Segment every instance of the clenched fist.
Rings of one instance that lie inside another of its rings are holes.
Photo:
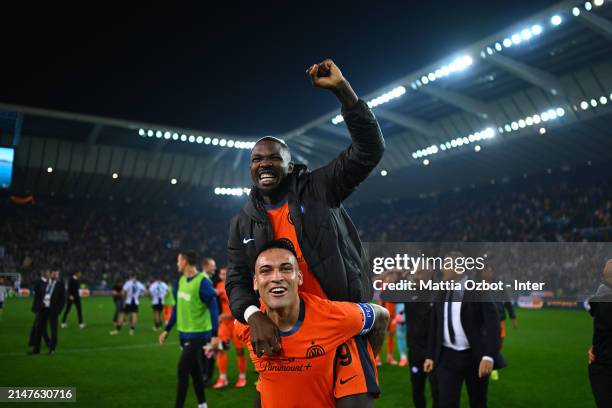
[[[350,107],[357,103],[358,99],[356,95],[338,67],[331,59],[326,59],[320,63],[314,64],[307,69],[306,72],[310,77],[311,81],[314,86],[332,91],[339,99],[343,106]]]

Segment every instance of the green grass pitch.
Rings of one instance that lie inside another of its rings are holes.
[[[152,314],[148,299],[143,300],[136,336],[129,336],[125,327],[118,337],[109,336],[113,307],[111,297],[93,297],[83,299],[85,321],[88,326],[83,330],[78,329],[75,309],[71,312],[68,329],[59,329],[59,343],[56,355],[25,356],[28,335],[34,316],[30,311],[31,299],[7,299],[0,327],[0,386],[72,386],[77,388],[77,403],[70,406],[89,407],[168,407],[173,405],[176,383],[176,370],[179,353],[176,331],[170,335],[167,346],[158,346],[156,333],[151,330]],[[518,310],[519,326],[517,330],[509,328],[503,351],[510,365],[500,372],[500,380],[490,383],[489,394],[490,407],[594,407],[587,376],[586,352],[591,340],[592,322],[587,312],[572,310]],[[379,370],[382,395],[376,407],[412,407],[408,367],[401,368],[384,364]],[[247,375],[250,384],[244,389],[227,388],[222,390],[205,389],[210,407],[252,407],[255,375],[250,362]],[[228,377],[231,385],[237,377],[234,355],[230,352]],[[197,406],[191,386],[186,406]],[[66,406],[66,404],[23,404],[19,407],[34,406]],[[465,390],[461,406],[468,406]]]

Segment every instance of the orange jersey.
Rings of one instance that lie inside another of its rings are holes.
[[[229,299],[226,292],[225,287],[225,282],[223,281],[219,281],[215,287],[219,301],[221,306],[221,309],[220,313],[231,313],[230,307],[229,304]]]
[[[373,324],[374,309],[369,304],[358,304],[347,302],[334,302],[301,292],[300,297],[300,316],[294,328],[287,332],[281,332],[281,354],[270,357],[266,356],[258,357],[254,353],[250,339],[249,326],[236,322],[236,329],[239,336],[247,344],[255,367],[259,374],[258,388],[261,394],[262,407],[335,407],[334,387],[335,383],[334,370],[337,348],[352,337],[370,329]]]
[[[303,276],[303,284],[299,287],[299,291],[316,295],[321,298],[328,299],[315,276],[309,268],[307,263],[303,256],[301,249],[299,245],[294,225],[290,215],[288,204],[286,201],[283,205],[277,208],[267,210],[268,218],[272,226],[274,233],[274,239],[286,238],[290,240],[294,246],[298,257],[298,264]]]
[[[395,324],[396,308],[395,303],[391,302],[383,302],[383,307],[385,307],[388,311],[390,315],[390,318],[387,330],[388,330],[388,332],[394,333],[395,331]]]

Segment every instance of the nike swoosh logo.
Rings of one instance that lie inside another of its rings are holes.
[[[251,241],[255,241],[254,240],[253,238],[249,239],[244,238],[243,240],[243,244],[246,244]]]
[[[345,379],[340,379],[340,384],[342,385],[346,383],[356,377],[356,375],[352,375],[354,376],[347,378],[349,379],[343,380]]]

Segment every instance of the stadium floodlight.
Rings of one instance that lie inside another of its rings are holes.
[[[429,83],[429,80],[427,76],[422,76],[421,79],[421,83],[422,81],[423,85],[425,85]]]
[[[343,119],[342,115],[336,115],[332,120],[332,124],[334,124],[335,125],[340,123],[343,122],[344,119]]]
[[[524,128],[526,127],[526,123],[524,119],[520,119],[518,122],[519,129],[520,128]]]
[[[159,130],[155,132],[155,136],[158,138],[164,137],[163,136],[163,135],[161,131]]]
[[[427,159],[424,159],[422,163],[423,163],[424,166],[428,166],[430,163],[431,162]]]
[[[223,147],[226,146],[227,142],[226,139],[222,139],[219,141],[219,145]]]
[[[510,126],[511,126],[512,130],[516,130],[515,131],[519,129],[519,126],[517,122],[512,122]]]
[[[509,38],[505,38],[503,41],[503,43],[504,47],[508,48],[512,46],[512,40]]]
[[[594,0],[593,3],[595,6],[599,7],[599,6],[603,5],[604,1],[602,0]]]
[[[533,124],[533,118],[531,117],[527,117],[525,120],[526,125],[528,126],[532,126]]]
[[[182,142],[186,142],[187,140],[187,135],[183,134],[182,136],[181,134],[181,140]]]
[[[152,130],[148,130],[147,132],[147,136],[150,137],[152,137],[154,133]]]
[[[211,143],[211,139],[210,137],[206,137],[204,140],[204,144],[208,144],[207,145]]]
[[[603,105],[607,104],[608,101],[606,96],[601,96],[599,102]]]
[[[535,124],[539,124],[541,122],[541,118],[539,114],[536,114],[532,116],[533,122]]]
[[[542,121],[545,122],[549,120],[550,118],[548,112],[542,112],[540,116],[541,116]]]
[[[222,190],[218,187],[217,186],[214,190],[214,194],[217,195],[221,194],[220,193],[220,190]]]
[[[487,47],[486,50],[488,54],[488,55],[492,55],[493,53],[493,49],[491,47]]]
[[[587,101],[582,101],[580,104],[581,109],[583,110],[587,110],[589,107],[589,105]]]
[[[574,7],[572,10],[572,14],[577,17],[578,16],[580,15],[580,9],[578,7]]]
[[[525,29],[521,31],[521,38],[526,41],[532,38],[532,34],[530,30],[531,29]]]
[[[194,143],[196,139],[195,136],[191,135],[190,135],[188,139],[189,144],[190,143]]]
[[[178,181],[177,180],[176,178],[173,178],[170,180],[171,184],[176,185]]]
[[[418,157],[417,153],[415,152],[413,152],[412,155],[413,159],[417,159]]]
[[[559,107],[556,109],[556,113],[558,117],[563,117],[565,114],[565,110],[563,108]]]
[[[219,144],[219,139],[217,138],[213,138],[212,143],[212,145],[216,145],[215,146]]]
[[[118,179],[118,173],[113,173],[112,176],[113,179]]]
[[[550,20],[550,21],[553,26],[557,26],[561,24],[562,22],[562,18],[561,16],[557,14],[558,15],[553,15]]]
[[[141,128],[140,127],[139,131],[138,131],[140,136],[145,136],[146,134],[145,130]]]
[[[511,38],[512,39],[512,43],[516,45],[520,44],[522,42],[522,38],[521,38],[520,34],[516,33],[518,34],[513,34]]]
[[[476,152],[480,152],[481,148],[481,147],[480,145],[476,145],[474,148],[475,153]]]
[[[177,140],[179,139],[179,135],[176,133],[175,132],[172,136],[172,139],[176,141]]]
[[[203,139],[205,139],[201,136],[197,136],[196,139],[196,143],[201,144],[203,143]]]
[[[592,7],[591,3],[588,1],[586,2],[585,2],[584,6],[585,10],[590,11],[591,11]]]
[[[592,107],[596,107],[597,106],[597,102],[594,98],[590,100],[590,103]]]
[[[230,147],[234,147],[234,140],[231,140],[231,139],[227,141],[227,146]]]
[[[437,78],[435,74],[436,73],[429,73],[427,77],[430,80],[428,81],[434,82]]]
[[[498,41],[497,43],[496,41],[495,46],[496,51],[502,51],[502,46]]]
[[[543,135],[544,134],[546,133],[546,128],[542,127],[539,129],[539,133]]]
[[[53,172],[53,168],[49,166],[47,169],[47,173],[51,173]]]
[[[510,125],[506,124],[504,127],[505,131],[510,132],[512,131],[512,129]]]
[[[388,175],[388,174],[387,170],[383,169],[382,171],[381,169],[380,175],[384,177]]]
[[[543,30],[541,25],[537,24],[531,27],[531,33],[536,36],[541,34]]]
[[[441,144],[440,147],[441,150],[444,151],[447,149],[445,144]]]

